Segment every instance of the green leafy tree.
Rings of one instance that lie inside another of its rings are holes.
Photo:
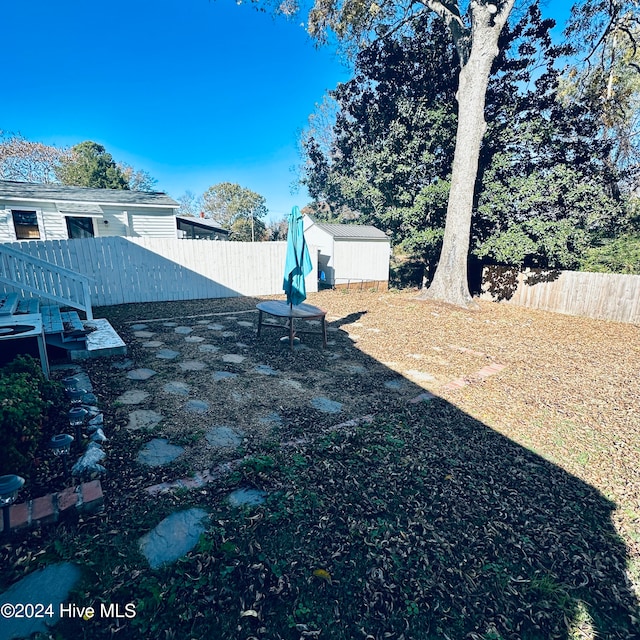
[[[70,156],[62,160],[56,170],[56,177],[65,185],[112,189],[129,189],[128,181],[126,176],[103,146],[91,141],[85,141],[71,148]]]
[[[265,227],[262,220],[268,213],[265,197],[235,183],[224,182],[209,187],[202,197],[203,206],[202,208],[206,215],[223,228],[232,231],[231,239],[243,239],[247,237],[246,226],[240,221],[247,221],[249,230],[248,239],[252,241],[261,239],[265,231]],[[236,230],[234,234],[234,224]]]
[[[595,231],[609,228],[620,215],[620,202],[611,195],[617,179],[607,165],[608,144],[597,139],[598,115],[579,103],[568,107],[558,101],[558,73],[555,62],[566,49],[553,46],[549,34],[554,22],[543,19],[536,2],[518,22],[501,33],[500,50],[488,88],[486,109],[491,120],[479,159],[478,188],[474,204],[472,251],[479,257],[501,263],[574,268]],[[456,131],[456,115],[453,106],[456,84],[453,47],[444,38],[444,26],[427,14],[415,21],[413,32],[379,41],[357,56],[355,78],[332,93],[338,107],[331,145],[317,143],[313,126],[302,143],[308,158],[305,180],[313,197],[330,205],[332,212],[348,209],[360,211],[360,220],[391,231],[394,246],[423,262],[431,274],[442,246]],[[531,83],[534,68],[538,80]]]
[[[457,53],[456,61],[458,118],[442,249],[436,273],[429,289],[423,296],[463,306],[472,304],[467,281],[467,265],[471,224],[480,149],[486,129],[485,104],[488,83],[494,61],[499,52],[499,38],[513,8],[515,0],[477,0],[467,3],[450,0],[430,0],[403,2],[396,0],[382,0],[377,3],[363,3],[358,0],[316,0],[309,16],[309,32],[322,40],[331,31],[343,41],[360,44],[364,39],[384,37],[403,29],[408,23],[427,10],[432,11],[444,24]]]

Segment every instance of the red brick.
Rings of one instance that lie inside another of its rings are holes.
[[[82,495],[82,510],[94,511],[98,510],[103,504],[103,495],[99,479],[94,481],[83,483],[80,487]]]
[[[58,508],[60,513],[77,506],[79,496],[76,487],[69,487],[58,494],[57,498],[58,502]]]
[[[10,507],[10,524],[11,530],[29,525],[29,503],[18,503],[20,504],[15,504]],[[2,514],[0,517],[0,530],[3,530],[3,523],[4,519]]]
[[[54,521],[56,517],[53,502],[53,495],[50,494],[45,496],[37,498],[32,501],[32,522],[45,523]]]

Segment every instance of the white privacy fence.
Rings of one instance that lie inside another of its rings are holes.
[[[50,263],[89,277],[92,304],[96,306],[130,303],[281,294],[286,250],[286,242],[269,242],[251,243],[145,238],[106,237],[55,241],[35,241],[12,243],[8,246]],[[316,251],[310,251],[315,270],[306,278],[307,292],[317,291],[317,276]]]

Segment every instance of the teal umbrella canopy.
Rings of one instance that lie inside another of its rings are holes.
[[[308,248],[304,237],[303,220],[298,207],[294,206],[288,220],[287,252],[286,256],[283,289],[287,296],[287,302],[291,305],[300,305],[306,298],[305,278],[312,270],[312,264]]]

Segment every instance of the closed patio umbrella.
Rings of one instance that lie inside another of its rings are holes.
[[[308,248],[304,237],[303,220],[299,208],[294,206],[288,218],[288,225],[287,248],[283,286],[284,291],[287,296],[287,301],[291,307],[301,304],[306,298],[305,277],[311,272],[313,267]]]

